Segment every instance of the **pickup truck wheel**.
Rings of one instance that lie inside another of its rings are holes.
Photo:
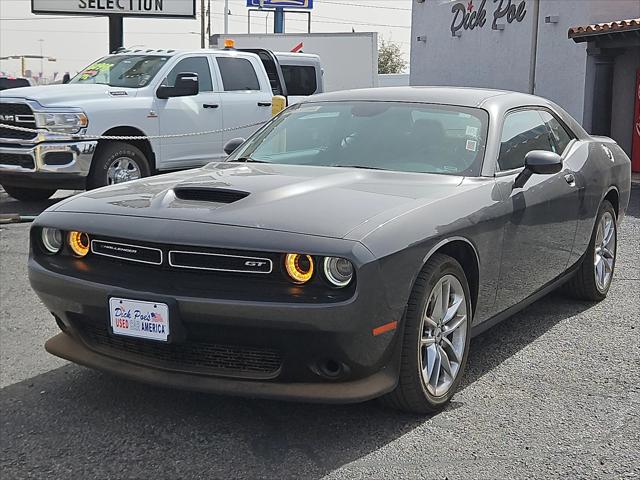
[[[104,186],[117,184],[149,176],[150,172],[149,162],[143,152],[135,146],[124,142],[111,142],[100,147],[96,153],[87,182],[87,189],[92,189]]]
[[[2,185],[7,194],[14,198],[18,200],[27,202],[36,201],[43,201],[48,199],[58,190],[54,189],[43,189],[27,188],[11,186],[6,186]]]

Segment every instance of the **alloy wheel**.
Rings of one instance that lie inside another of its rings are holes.
[[[445,395],[450,389],[460,371],[466,344],[468,315],[465,291],[461,283],[455,276],[449,274],[443,276],[436,284],[430,294],[422,317],[419,356],[422,377],[424,385],[430,394],[437,397]]]
[[[602,294],[606,291],[611,281],[615,262],[616,243],[615,220],[613,216],[609,211],[605,211],[600,220],[597,228],[594,253],[594,269],[596,286]]]
[[[117,157],[110,165],[107,171],[107,184],[112,185],[122,183],[133,180],[140,179],[142,176],[139,165],[132,159],[128,157]]]

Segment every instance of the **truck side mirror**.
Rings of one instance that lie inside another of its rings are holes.
[[[199,81],[197,73],[179,73],[176,78],[175,82],[175,86],[171,87],[165,86],[160,86],[156,93],[157,97],[161,99],[166,99],[176,97],[197,96],[199,92]]]
[[[239,138],[234,138],[228,141],[223,147],[224,151],[227,155],[231,155],[237,148],[245,142],[245,138],[237,137]]]
[[[514,182],[513,188],[522,188],[533,174],[554,174],[560,172],[562,169],[563,164],[562,159],[558,154],[553,152],[540,150],[535,150],[527,153],[525,157],[525,162],[524,169],[517,177]]]

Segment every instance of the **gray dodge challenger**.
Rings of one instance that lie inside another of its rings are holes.
[[[615,268],[618,226],[628,205],[630,193],[630,160],[612,139],[591,136],[559,106],[538,97],[504,91],[433,87],[342,91],[313,97],[282,112],[247,139],[231,139],[226,146],[229,159],[197,169],[147,178],[90,191],[54,205],[38,217],[31,230],[30,282],[62,331],[45,344],[50,353],[80,364],[156,385],[235,395],[319,402],[358,402],[379,397],[390,406],[422,414],[442,408],[452,397],[463,375],[471,338],[559,286],[569,295],[596,302],[606,297]]]

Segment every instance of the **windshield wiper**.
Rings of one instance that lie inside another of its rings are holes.
[[[232,162],[252,163],[272,163],[266,161],[254,159],[250,157],[240,157],[240,158],[232,160]]]
[[[376,170],[380,170],[387,171],[388,169],[381,168],[377,167],[366,166],[360,165],[330,165],[331,167],[342,168],[352,168],[361,169]]]

